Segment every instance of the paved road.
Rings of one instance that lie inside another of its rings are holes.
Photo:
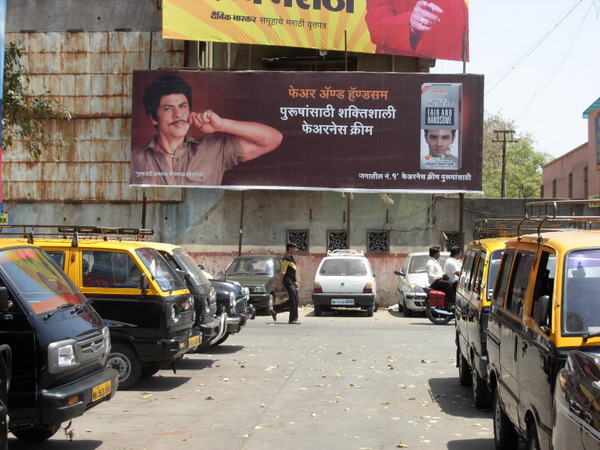
[[[119,391],[112,400],[93,409],[72,422],[72,443],[62,430],[38,449],[90,450],[95,449],[283,449],[377,449],[410,448],[477,450],[493,449],[491,412],[478,410],[472,405],[470,389],[459,385],[455,362],[454,325],[435,326],[424,317],[405,318],[396,312],[379,310],[371,319],[356,310],[315,317],[310,307],[300,311],[302,325],[287,325],[287,313],[280,314],[278,322],[260,315],[240,333],[231,337],[222,345],[188,357],[178,365],[176,375],[165,369],[128,391]],[[26,448],[21,442],[11,438],[10,449]]]

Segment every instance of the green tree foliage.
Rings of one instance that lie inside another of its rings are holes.
[[[47,120],[71,120],[71,113],[60,106],[56,100],[48,97],[49,91],[37,95],[30,90],[30,78],[27,70],[22,64],[21,59],[24,49],[19,43],[7,43],[5,47],[2,125],[3,149],[9,149],[17,142],[21,142],[29,152],[33,158],[37,159],[43,151],[49,149],[60,150],[72,144],[72,139],[59,136],[51,136],[47,131]]]
[[[503,142],[496,142],[503,137],[495,134],[495,130],[515,130],[514,137],[515,142],[507,143],[506,152],[506,195],[510,198],[539,198],[542,181],[542,166],[551,160],[551,156],[547,153],[534,150],[534,140],[529,133],[519,133],[514,122],[504,118],[499,114],[486,115],[483,130],[483,189],[485,197],[501,197],[502,181],[502,160]]]

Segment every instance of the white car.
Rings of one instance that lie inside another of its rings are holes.
[[[378,307],[375,276],[368,260],[363,253],[355,250],[346,249],[329,251],[327,255],[321,262],[316,272],[312,297],[315,316],[320,316],[323,310],[330,310],[334,308],[360,308],[366,310],[367,316],[371,317]]]
[[[394,271],[395,275],[399,275],[399,283],[397,289],[399,311],[402,311],[404,316],[408,317],[412,316],[413,312],[424,312],[426,308],[426,294],[423,289],[423,287],[429,286],[426,270],[426,264],[430,256],[428,251],[426,252],[415,252],[408,254],[402,266],[401,270]],[[441,252],[440,257],[438,261],[443,268],[446,260],[449,256],[449,252]]]

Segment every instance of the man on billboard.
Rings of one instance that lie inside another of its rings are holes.
[[[459,168],[459,159],[453,152],[452,146],[455,142],[457,138],[456,130],[452,129],[425,129],[424,132],[425,145],[422,145],[421,154],[421,169],[451,170]]]
[[[225,171],[239,164],[256,158],[277,148],[281,142],[283,135],[277,130],[261,123],[239,121],[221,117],[210,109],[199,112],[192,112],[192,89],[184,79],[173,75],[163,75],[158,77],[144,91],[143,102],[145,110],[157,133],[145,147],[132,149],[131,160],[131,179],[133,184],[162,185],[216,186],[220,185]],[[188,134],[190,127],[195,127],[205,134],[204,139],[192,139]]]
[[[367,8],[366,21],[372,41],[377,47],[375,53],[393,54],[444,59],[460,61],[468,59],[467,51],[468,13],[467,0],[435,0],[434,2],[410,0],[367,0]]]

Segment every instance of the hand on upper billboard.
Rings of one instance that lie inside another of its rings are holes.
[[[444,11],[438,6],[436,4],[425,1],[418,1],[415,6],[410,17],[409,23],[412,30],[417,32],[430,31],[437,23],[441,21],[441,16]]]
[[[206,134],[212,134],[217,132],[226,133],[232,135],[242,150],[244,161],[249,161],[273,150],[279,146],[283,137],[282,133],[275,129],[267,125],[255,122],[246,122],[223,118],[210,109],[199,112],[191,112],[189,121],[191,125],[199,129]]]

